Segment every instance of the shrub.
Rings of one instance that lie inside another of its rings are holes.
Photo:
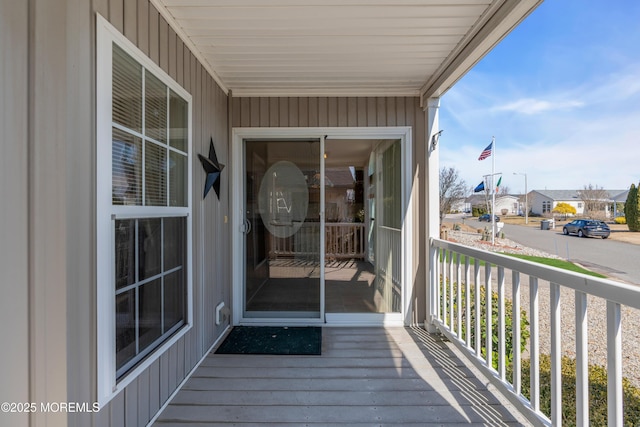
[[[589,365],[589,414],[591,426],[607,426],[607,372],[605,367],[594,365]],[[562,384],[562,426],[576,426],[576,361],[564,356],[561,360]],[[625,426],[640,426],[640,389],[632,385],[627,378],[623,378],[623,414]],[[550,418],[551,412],[551,364],[549,355],[540,355],[540,407],[542,412]],[[530,398],[530,360],[522,360],[522,393],[525,397]],[[510,378],[511,370],[507,370],[507,378]]]
[[[617,224],[626,224],[626,217],[622,216],[618,217],[616,217],[614,221]]]
[[[509,369],[513,360],[513,349],[512,318],[513,305],[511,300],[505,298],[505,356],[507,369]],[[498,311],[498,296],[497,292],[492,292],[492,364],[494,369],[498,370],[498,331],[497,327]],[[481,285],[480,292],[481,352],[482,356],[486,358],[486,298],[485,287]],[[525,311],[521,309],[520,316],[520,326],[521,336],[520,349],[522,353],[525,349],[529,338],[529,322]],[[466,290],[463,283],[461,290],[462,308],[462,338],[467,336],[464,305]],[[469,296],[471,320],[470,324],[475,326],[475,289],[471,287]],[[454,313],[457,313],[457,288],[458,284],[454,282],[454,290],[453,307]],[[472,327],[470,340],[473,344],[475,341],[475,327]],[[455,325],[449,325],[453,330],[457,330],[457,324]],[[449,291],[448,287],[449,283],[447,280],[447,294]]]
[[[640,231],[640,200],[638,196],[638,188],[632,183],[625,203],[624,211],[628,227],[630,231],[635,232]]]
[[[561,215],[566,218],[567,214],[571,214],[575,215],[577,211],[575,207],[567,203],[561,202],[556,205],[552,212],[557,213]]]
[[[486,213],[487,213],[487,209],[485,207],[479,206],[473,206],[472,209],[472,216],[474,217],[478,217]]]

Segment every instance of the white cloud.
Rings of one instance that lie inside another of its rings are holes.
[[[575,100],[559,101],[549,101],[531,98],[524,98],[501,106],[495,107],[494,110],[501,111],[511,111],[527,115],[538,114],[553,111],[564,110],[562,111],[570,110],[584,106],[583,102]]]

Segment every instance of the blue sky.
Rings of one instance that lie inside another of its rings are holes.
[[[469,187],[481,183],[483,175],[491,173],[491,158],[481,161],[476,160],[480,153],[491,141],[493,135],[496,139],[496,172],[503,172],[502,185],[508,186],[512,193],[524,193],[524,176],[513,176],[514,172],[527,174],[529,191],[533,189],[581,189],[590,184],[607,189],[625,189],[640,181],[640,0],[546,0],[530,16],[441,98],[440,129],[444,130],[440,142],[440,167],[455,167]]]

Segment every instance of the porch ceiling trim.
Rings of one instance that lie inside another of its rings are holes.
[[[150,0],[162,16],[226,93],[232,90],[235,97],[264,96],[419,96],[423,106],[428,98],[441,96],[529,14],[540,4],[541,0],[406,0],[401,3],[390,0],[272,0],[268,2],[253,0]]]

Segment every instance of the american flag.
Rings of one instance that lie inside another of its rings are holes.
[[[491,156],[492,152],[492,150],[493,142],[492,142],[483,150],[478,159],[479,160],[483,160]]]

